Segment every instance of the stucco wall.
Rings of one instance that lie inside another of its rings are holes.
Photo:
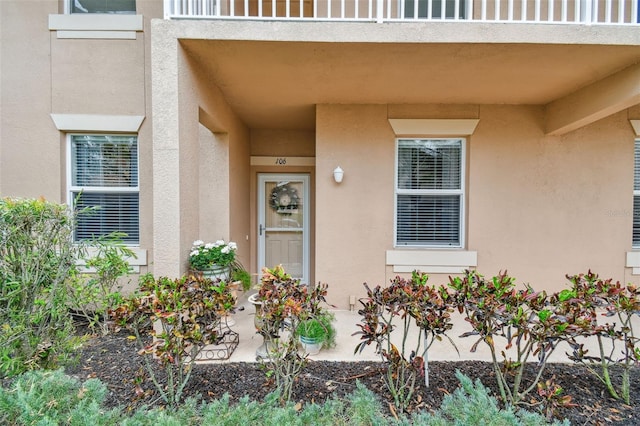
[[[522,283],[529,282],[537,289],[557,290],[566,285],[565,274],[585,272],[590,268],[602,276],[622,280],[631,279],[625,266],[625,252],[631,250],[634,134],[629,124],[627,110],[561,137],[546,137],[543,132],[543,108],[528,106],[417,106],[412,107],[375,105],[322,105],[317,107],[316,262],[316,279],[329,283],[331,301],[343,307],[348,307],[349,295],[363,295],[361,283],[385,284],[395,275],[391,266],[385,266],[385,251],[393,249],[395,136],[387,118],[416,118],[415,111],[419,111],[423,118],[462,118],[479,118],[479,123],[467,146],[467,250],[478,251],[478,272],[490,276],[506,269]],[[338,164],[346,171],[343,183],[335,184],[330,173]],[[447,275],[432,274],[431,283],[447,283]]]
[[[393,236],[394,134],[387,120],[387,108],[383,105],[356,106],[352,105],[319,105],[317,109],[316,168],[316,280],[329,283],[330,302],[344,308],[348,306],[349,295],[361,295],[362,283],[379,284],[385,276],[385,250],[391,249]],[[344,170],[343,183],[334,183],[332,172],[338,165]]]
[[[62,170],[60,162],[61,154],[60,137],[49,116],[51,109],[51,77],[50,34],[47,22],[49,14],[58,12],[57,0],[44,1],[0,1],[0,68],[0,110],[1,114],[0,131],[0,196],[36,197],[43,196],[49,201],[62,201],[61,180]]]
[[[469,245],[478,251],[478,270],[488,275],[506,269],[521,281],[529,282],[536,288],[553,290],[565,284],[564,275],[585,272],[590,268],[604,276],[622,280],[625,273],[625,252],[631,249],[632,215],[615,212],[632,212],[633,190],[633,154],[634,138],[625,111],[561,137],[545,137],[540,130],[541,109],[533,107],[481,107],[480,122],[474,135],[470,138],[469,175]]]

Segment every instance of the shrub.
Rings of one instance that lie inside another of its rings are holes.
[[[130,273],[130,266],[126,258],[135,257],[133,252],[122,243],[123,234],[113,233],[106,236],[97,238],[88,242],[83,254],[84,262],[87,268],[91,268],[93,272],[79,272],[72,275],[68,281],[68,292],[70,300],[70,308],[88,322],[89,326],[93,329],[98,329],[105,336],[113,325],[109,316],[109,312],[123,302],[120,291],[122,287],[119,280]]]
[[[0,376],[14,375],[29,369],[53,367],[68,358],[79,342],[73,338],[74,328],[67,310],[68,300],[65,281],[74,270],[79,248],[72,243],[75,216],[67,206],[47,202],[43,199],[27,200],[4,198],[0,202],[0,299]]]
[[[62,370],[46,371],[35,371],[26,373],[16,378],[9,389],[0,388],[0,424],[31,425],[65,424],[76,425],[110,425],[118,423],[121,415],[118,410],[105,410],[102,406],[107,390],[105,386],[97,379],[90,379],[82,383],[78,380],[64,374]]]
[[[391,281],[391,285],[383,289],[379,286],[372,289],[365,284],[367,296],[359,301],[364,307],[358,312],[362,317],[362,323],[357,326],[361,329],[353,335],[361,335],[361,342],[355,347],[355,353],[361,352],[368,344],[375,343],[377,351],[388,365],[385,383],[393,398],[395,406],[400,409],[405,410],[410,406],[415,390],[417,377],[424,375],[426,384],[428,388],[428,349],[436,340],[441,340],[452,327],[450,314],[453,310],[446,287],[427,286],[428,275],[414,271],[410,280],[397,277]],[[398,341],[393,341],[392,334],[396,326],[396,321],[400,321],[401,331]],[[408,338],[411,327],[417,327],[419,331],[416,341],[410,342]]]
[[[548,424],[540,415],[522,410],[516,412],[511,408],[500,410],[497,402],[478,379],[474,384],[468,377],[456,372],[462,386],[452,394],[445,397],[442,405],[433,415],[423,412],[394,419],[386,417],[381,411],[380,402],[373,393],[360,383],[356,381],[356,389],[346,397],[329,399],[321,405],[309,403],[304,406],[290,402],[281,405],[278,393],[271,393],[261,402],[251,400],[246,396],[232,403],[228,394],[217,400],[201,404],[197,399],[191,398],[170,410],[163,408],[141,408],[132,413],[126,413],[118,409],[106,410],[103,405],[107,389],[98,379],[90,379],[82,383],[58,370],[51,372],[30,372],[16,378],[8,389],[0,389],[0,424],[25,425],[41,425],[62,424],[83,426],[88,424],[95,425],[151,426],[162,425],[188,426],[192,425],[229,426],[248,424],[255,426],[303,425],[352,426],[412,425],[417,424],[431,426],[475,425],[502,426],[535,426]]]
[[[640,289],[632,285],[625,286],[611,279],[603,280],[596,274],[589,271],[586,273],[567,277],[572,284],[572,289],[561,292],[558,296],[567,316],[580,317],[586,319],[575,324],[575,336],[591,337],[595,335],[598,343],[598,353],[594,356],[588,354],[583,345],[572,338],[570,342],[573,349],[570,359],[583,364],[604,384],[612,397],[624,400],[628,405],[630,401],[630,391],[629,374],[631,369],[640,362],[640,349],[634,332],[632,320],[634,315],[640,315]],[[622,382],[614,385],[609,370],[611,365],[620,365],[622,369]],[[597,314],[600,310],[605,318],[614,318],[617,322],[601,324],[597,320]],[[605,349],[604,340],[609,341],[610,349]]]
[[[144,356],[146,369],[162,399],[172,407],[176,407],[180,401],[184,388],[189,380],[196,360],[205,345],[220,343],[226,337],[219,322],[226,313],[233,312],[235,301],[230,289],[225,282],[214,282],[199,275],[190,275],[174,280],[164,277],[157,279],[148,274],[141,278],[140,292],[130,297],[121,306],[109,312],[116,321],[132,330],[140,347],[139,354]],[[160,364],[166,375],[166,386],[159,381],[154,364]],[[155,327],[148,332],[153,341],[146,345],[141,333],[143,329],[148,329],[150,323]]]
[[[267,348],[267,359],[261,359],[264,369],[275,377],[277,391],[282,404],[289,401],[293,390],[293,385],[307,362],[307,354],[300,354],[298,350],[298,340],[296,336],[296,332],[302,321],[318,318],[322,313],[321,302],[326,303],[327,284],[321,284],[310,286],[302,284],[284,271],[283,267],[279,265],[272,269],[265,268],[256,301],[260,304],[260,319],[261,325],[258,331],[264,337]]]
[[[538,414],[522,410],[516,411],[511,407],[501,410],[496,399],[490,395],[488,391],[478,379],[474,384],[470,378],[457,371],[456,376],[460,382],[460,387],[452,394],[446,395],[441,406],[433,415],[422,413],[415,415],[408,424],[419,424],[432,426],[475,425],[498,426],[533,426],[548,425],[546,419]],[[563,423],[554,422],[553,425],[569,425],[567,421]]]
[[[472,348],[472,353],[481,341],[489,346],[495,373],[502,400],[507,404],[515,405],[523,403],[526,397],[536,390],[550,355],[556,348],[559,342],[567,339],[572,325],[576,318],[567,317],[564,312],[555,302],[556,298],[550,298],[543,292],[536,292],[529,286],[522,290],[515,290],[515,280],[505,272],[487,280],[475,271],[466,271],[463,277],[451,278],[450,285],[455,291],[454,295],[460,312],[464,312],[468,323],[472,326],[473,331],[465,333],[461,336],[479,336]],[[523,374],[526,367],[535,368],[535,379],[529,383],[523,383]],[[505,346],[500,348],[497,338],[504,338]],[[553,399],[554,403],[565,401],[568,405],[571,399]],[[512,348],[516,356],[512,359],[506,352]],[[537,357],[537,363],[530,362],[533,357]],[[540,403],[550,400],[544,397]]]

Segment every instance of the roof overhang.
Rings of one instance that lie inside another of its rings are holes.
[[[177,39],[195,68],[220,90],[231,107],[250,128],[281,129],[314,129],[316,104],[494,104],[539,105],[547,108],[546,132],[561,134],[638,103],[640,98],[640,32],[633,27],[442,22],[430,23],[276,22],[246,21],[153,21],[152,33]]]

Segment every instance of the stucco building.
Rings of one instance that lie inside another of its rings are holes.
[[[322,281],[330,284],[331,302],[344,309],[363,293],[361,283],[380,284],[416,268],[429,273],[436,284],[468,267],[490,276],[502,269],[539,289],[558,289],[565,285],[564,274],[592,271],[624,281],[640,282],[640,33],[637,0],[85,0],[1,0],[1,81],[0,196],[43,197],[70,204],[80,192],[82,205],[102,205],[99,215],[82,222],[76,238],[120,228],[137,252],[136,269],[175,277],[186,271],[188,251],[194,239],[237,241],[241,260],[253,273],[279,262],[304,281]]]

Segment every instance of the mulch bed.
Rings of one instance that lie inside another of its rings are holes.
[[[163,405],[146,376],[141,356],[137,355],[136,343],[128,338],[128,332],[122,331],[113,335],[92,337],[80,352],[77,363],[67,369],[67,373],[83,379],[98,377],[108,388],[107,406],[112,407],[119,406],[132,410],[144,405],[153,407]],[[572,425],[640,425],[640,369],[635,367],[631,377],[631,405],[626,405],[610,397],[602,384],[583,366],[568,364],[549,364],[544,375],[545,379],[553,376],[578,406],[560,410],[560,416],[569,420]],[[337,397],[353,392],[358,379],[379,397],[385,411],[389,412],[390,400],[382,380],[385,367],[381,362],[344,362],[310,361],[295,386],[293,400],[305,403],[313,401],[319,404],[329,397]],[[274,389],[273,380],[268,379],[257,363],[213,363],[197,365],[185,390],[185,396],[196,396],[205,401],[219,398],[227,392],[233,400],[246,395],[252,399],[259,400]],[[412,409],[433,411],[439,407],[445,395],[454,391],[459,386],[454,371],[459,370],[473,379],[480,378],[483,384],[491,390],[494,395],[498,394],[493,368],[490,363],[475,361],[454,361],[450,362],[430,362],[430,386],[427,390],[423,384],[418,388],[417,401]],[[619,374],[614,371],[613,380],[619,384]]]

